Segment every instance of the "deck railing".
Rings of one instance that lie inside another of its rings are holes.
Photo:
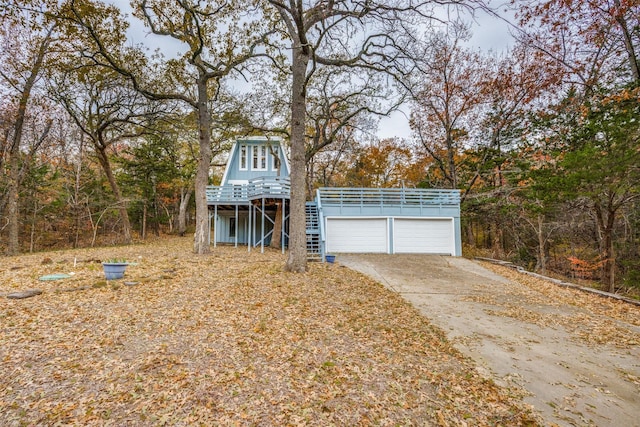
[[[423,206],[457,206],[460,202],[460,194],[459,190],[426,189],[404,188],[320,188],[318,193],[321,204],[325,207],[334,206],[347,207],[345,206],[380,207]]]
[[[262,177],[249,180],[248,184],[242,185],[208,186],[206,190],[207,200],[208,204],[248,204],[250,200],[261,198],[290,198],[290,181],[288,177],[284,178],[280,177]]]
[[[263,198],[289,198],[291,190],[290,179],[287,177],[261,177],[249,181],[248,186],[248,196],[250,199]]]
[[[206,193],[208,203],[213,203],[218,204],[223,203],[240,204],[238,203],[248,202],[248,188],[244,185],[229,185],[225,186],[207,186]]]

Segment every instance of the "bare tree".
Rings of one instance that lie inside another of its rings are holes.
[[[463,43],[470,35],[465,27],[453,25],[450,32],[439,32],[430,36],[415,47],[416,65],[412,78],[417,81],[413,84],[415,93],[411,118],[411,126],[423,148],[432,158],[441,178],[440,185],[452,188],[460,188],[459,166],[461,152],[469,143],[472,128],[479,124],[482,103],[487,101],[485,87],[489,81],[488,68],[483,57],[478,53],[465,48]]]
[[[174,100],[182,102],[191,108],[197,114],[199,131],[199,157],[195,183],[196,225],[194,251],[200,255],[209,252],[208,235],[208,208],[206,198],[206,190],[212,158],[211,135],[211,102],[217,99],[222,79],[236,71],[241,73],[243,65],[258,55],[258,48],[269,32],[265,27],[269,21],[250,0],[208,2],[156,0],[138,0],[133,2],[134,15],[143,21],[153,34],[180,42],[185,51],[180,57],[168,59],[161,58],[152,68],[143,66],[148,61],[139,50],[135,52],[122,48],[122,40],[114,41],[112,36],[104,32],[106,14],[111,13],[113,18],[114,10],[107,7],[99,9],[86,7],[86,0],[74,0],[70,6],[70,18],[86,32],[97,47],[98,54],[91,57],[100,64],[113,69],[131,80],[134,88],[148,98],[155,100]]]
[[[402,73],[405,43],[410,36],[408,29],[411,19],[433,19],[432,7],[450,2],[420,1],[328,1],[320,0],[309,2],[290,0],[268,0],[277,10],[281,18],[291,45],[291,181],[290,252],[285,268],[289,271],[302,272],[306,270],[305,202],[306,198],[306,161],[307,91],[311,77],[322,67],[345,67],[367,69],[398,75]]]
[[[93,68],[88,66],[72,68],[50,88],[52,94],[64,107],[77,126],[93,145],[96,156],[107,178],[115,199],[115,206],[119,213],[122,223],[123,241],[128,244],[132,242],[131,227],[127,209],[127,202],[116,180],[109,156],[109,151],[116,143],[136,138],[148,132],[148,124],[162,112],[159,103],[153,104],[131,87],[130,82],[111,70],[103,68]]]
[[[38,21],[32,14],[11,9],[11,14],[0,14],[1,20],[0,35],[4,41],[10,37],[14,42],[9,44],[13,49],[3,49],[2,60],[3,65],[0,69],[0,78],[3,84],[12,89],[8,101],[15,103],[15,107],[12,125],[5,136],[7,141],[8,172],[8,182],[6,196],[6,204],[9,236],[7,250],[7,254],[16,254],[20,251],[19,228],[19,194],[21,179],[24,174],[21,165],[24,126],[34,91],[45,66],[46,58],[50,55],[55,36],[55,23]],[[34,138],[35,142],[29,150],[31,156],[45,140],[51,125],[50,121],[40,135]]]

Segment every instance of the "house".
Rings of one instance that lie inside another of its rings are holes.
[[[458,190],[399,188],[321,188],[316,191],[314,200],[306,203],[307,228],[307,247],[309,258],[323,260],[326,253],[427,253],[461,256],[460,213],[460,195]],[[229,156],[221,185],[207,187],[207,198],[213,230],[213,244],[224,243],[247,245],[248,249],[269,245],[275,234],[283,243],[282,248],[288,243],[288,227],[290,191],[289,166],[281,140],[277,138],[253,137],[236,141]]]
[[[259,246],[263,247],[270,244],[275,226],[275,220],[279,209],[285,214],[281,219],[284,226],[280,227],[283,234],[281,241],[286,242],[288,238],[286,231],[288,224],[288,202],[290,198],[289,173],[288,161],[283,149],[281,140],[277,138],[254,137],[236,141],[231,150],[220,186],[208,186],[207,191],[207,200],[214,229],[213,244],[222,243],[245,244],[251,247]]]

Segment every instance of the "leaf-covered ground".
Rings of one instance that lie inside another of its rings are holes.
[[[454,350],[443,334],[398,296],[364,276],[338,265],[312,264],[307,275],[283,273],[284,255],[275,251],[247,253],[246,248],[219,247],[203,257],[191,254],[189,238],[174,238],[136,246],[54,252],[1,259],[0,278],[0,426],[39,425],[319,425],[539,425],[519,397],[480,377],[472,363]],[[138,263],[128,267],[124,280],[105,282],[99,260],[118,257]],[[44,292],[32,298],[15,300],[4,297],[13,291],[38,288]],[[38,281],[40,275],[73,272],[72,278],[56,281]]]
[[[621,301],[574,289],[561,287],[549,281],[523,274],[513,269],[484,262],[483,266],[525,287],[518,288],[518,293],[525,296],[528,304],[540,307],[547,307],[548,312],[524,309],[520,303],[513,303],[503,297],[499,302],[498,295],[466,297],[470,300],[480,301],[502,306],[504,310],[495,311],[490,314],[510,317],[543,326],[561,326],[571,333],[572,338],[592,345],[609,344],[619,348],[630,348],[640,345],[640,307]],[[561,315],[549,309],[563,306],[577,307],[574,313]]]

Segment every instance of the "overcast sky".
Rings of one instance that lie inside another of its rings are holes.
[[[509,32],[508,23],[485,13],[478,12],[474,22],[470,20],[473,36],[469,43],[470,46],[486,51],[492,50],[498,52],[503,51],[511,45],[513,40]],[[165,56],[174,56],[179,53],[180,43],[167,37],[151,35],[138,19],[133,19],[128,34],[130,41],[136,44],[141,43],[148,46],[152,49],[159,48]],[[378,132],[379,138],[387,138],[394,137],[407,138],[411,135],[408,123],[408,107],[394,113],[380,121]],[[129,0],[106,0],[118,7],[125,13],[130,15],[130,10]],[[494,8],[498,4],[494,2]]]
[[[472,28],[472,37],[469,43],[469,47],[481,49],[486,52],[491,51],[498,52],[502,52],[511,46],[514,41],[509,31],[509,24],[502,20],[486,13],[478,13],[474,21],[470,21]],[[410,112],[408,106],[405,105],[401,110],[393,113],[388,117],[382,118],[380,121],[377,134],[381,138],[390,138],[395,137],[406,138],[410,138],[410,130],[408,121],[408,117]]]

